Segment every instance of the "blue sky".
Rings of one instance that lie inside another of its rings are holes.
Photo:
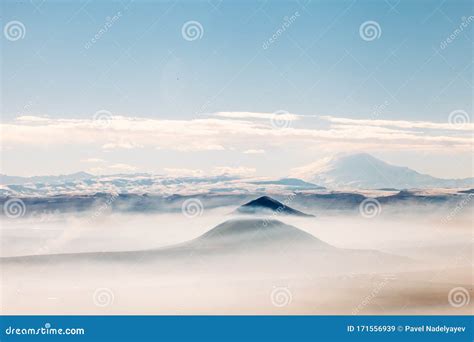
[[[7,1],[2,2],[2,27],[12,21],[21,21],[26,31],[23,39],[12,41],[2,37],[2,122],[13,123],[20,116],[35,116],[61,120],[89,120],[102,109],[114,116],[149,118],[159,120],[189,120],[207,118],[215,112],[242,112],[271,113],[282,110],[307,117],[295,123],[294,128],[327,128],[316,116],[356,119],[420,121],[448,124],[450,112],[460,110],[470,123],[472,112],[472,31],[474,22],[467,21],[474,13],[471,1],[148,1]],[[267,159],[243,160],[232,155],[233,148],[241,151],[236,141],[224,146],[224,150],[179,155],[171,149],[139,143],[125,150],[103,151],[104,144],[83,146],[77,143],[52,142],[45,148],[6,141],[7,148],[4,152],[3,172],[19,174],[35,168],[37,174],[75,171],[86,168],[80,160],[96,158],[110,161],[111,165],[122,164],[133,165],[134,170],[160,172],[164,166],[147,163],[151,152],[172,168],[207,168],[224,165],[249,165],[266,174]],[[389,161],[441,176],[468,176],[471,172],[471,154],[448,146],[438,152],[435,145],[422,151],[433,163],[422,162],[416,149],[385,149],[379,142],[379,147],[359,146]],[[305,155],[274,146],[274,150],[281,151],[289,165],[277,166],[281,174],[300,163],[306,163],[327,153],[340,152],[344,147]],[[197,21],[202,27],[202,38],[190,41],[183,38],[182,27],[187,21]],[[366,21],[375,21],[380,27],[380,37],[369,41],[362,39],[359,28]],[[296,19],[265,50],[262,46],[292,15]],[[464,21],[467,27],[442,49],[442,44]],[[119,16],[95,42],[91,42],[111,17]],[[445,163],[454,157],[460,166],[457,171],[448,170]],[[439,136],[458,137],[458,132],[434,132]],[[20,152],[31,159],[19,163],[14,157]]]

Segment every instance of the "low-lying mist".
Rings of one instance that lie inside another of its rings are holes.
[[[98,207],[79,212],[66,212],[16,219],[3,220],[1,229],[2,239],[1,249],[3,313],[18,314],[338,314],[464,314],[473,309],[469,304],[457,309],[446,301],[452,289],[471,289],[473,281],[472,266],[472,219],[470,206],[459,210],[433,206],[431,210],[410,205],[403,208],[385,205],[374,215],[357,211],[327,212],[312,208],[313,217],[292,216],[275,213],[269,216],[232,214],[237,205],[187,211],[175,210],[170,213],[119,212]],[[300,205],[295,207],[300,210],[306,209]]]
[[[201,235],[223,222],[237,216],[232,214],[236,206],[230,206],[206,210],[190,215],[184,215],[181,211],[173,213],[119,213],[108,211],[97,215],[97,209],[76,213],[58,214],[54,213],[22,219],[4,220],[1,228],[2,240],[0,257],[43,254],[141,250],[158,248],[188,241]],[[317,213],[315,217],[299,217],[275,214],[269,217],[295,226],[336,247],[358,249],[371,249],[413,256],[416,252],[425,253],[427,248],[445,248],[472,243],[472,218],[470,208],[466,208],[449,219],[446,211],[438,211],[435,206],[429,213],[420,213],[418,207],[405,207],[401,216],[397,210],[390,213],[380,212],[376,217],[368,218],[353,213],[340,215]]]

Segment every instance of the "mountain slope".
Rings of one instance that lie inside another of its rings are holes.
[[[299,253],[305,250],[316,251],[334,251],[339,250],[298,228],[274,219],[244,219],[240,218],[228,220],[218,225],[202,235],[192,240],[178,244],[149,250],[114,252],[95,252],[68,254],[37,255],[0,258],[1,264],[20,263],[31,264],[54,261],[55,259],[65,262],[76,260],[87,262],[94,260],[102,262],[118,261],[125,259],[132,261],[160,258],[178,260],[191,258],[198,255],[203,256],[222,255],[240,253],[252,255],[256,252],[260,253],[267,252],[269,257],[274,257],[274,254],[268,251],[287,249],[289,254]]]
[[[407,259],[373,250],[354,250],[338,248],[324,242],[300,229],[277,220],[249,219],[232,219],[224,222],[197,238],[180,244],[149,250],[129,251],[93,252],[87,253],[38,255],[0,258],[0,263],[4,269],[16,269],[19,265],[32,268],[44,265],[70,271],[73,264],[76,271],[82,267],[89,272],[93,269],[102,272],[120,271],[111,265],[125,264],[132,269],[140,271],[168,274],[181,274],[187,276],[193,271],[201,277],[205,274],[241,276],[246,278],[250,274],[264,275],[275,274],[300,274],[307,277],[308,272],[316,272],[317,276],[353,272],[384,271],[407,266]]]
[[[335,248],[328,244],[305,232],[295,227],[273,219],[231,219],[220,224],[196,239],[190,242],[190,244],[200,246],[218,246],[228,248],[231,246],[236,247],[240,246],[246,248],[255,247],[262,248],[268,246],[275,245],[279,247],[286,244],[288,245],[293,243],[309,245],[314,248],[325,249]]]
[[[267,196],[262,196],[243,205],[239,207],[236,211],[236,213],[249,215],[256,214],[279,214],[283,215],[304,216],[309,217],[314,215],[309,215],[297,210],[290,207],[274,199]]]
[[[371,189],[388,188],[405,189],[409,188],[460,187],[470,187],[474,182],[474,178],[458,179],[442,179],[419,173],[407,167],[394,166],[365,153],[349,155],[339,156],[333,158],[325,159],[319,162],[293,170],[294,175],[325,186],[333,188],[360,188]]]

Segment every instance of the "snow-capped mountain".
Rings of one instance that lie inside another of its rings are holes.
[[[105,175],[93,175],[83,172],[66,175],[23,177],[0,175],[0,196],[26,197],[64,195],[80,195],[100,193],[181,195],[192,195],[209,193],[228,194],[258,194],[281,195],[294,192],[308,192],[315,193],[336,191],[348,189],[372,189],[394,191],[408,189],[418,189],[441,188],[461,189],[474,188],[474,178],[456,179],[442,179],[419,173],[409,168],[391,165],[368,154],[363,153],[323,159],[312,164],[292,170],[290,178],[273,179],[269,178],[243,178],[235,176],[221,175],[194,177],[174,177],[163,175],[142,173]]]
[[[82,171],[71,174],[54,176],[35,176],[31,177],[11,176],[0,174],[0,184],[15,184],[17,185],[31,183],[57,183],[73,181],[78,181],[92,178],[95,177],[91,174]]]
[[[224,194],[229,193],[233,194],[284,193],[296,191],[324,189],[319,186],[296,179],[275,179],[244,178],[228,176],[174,177],[152,174],[120,174],[95,176],[82,172],[70,175],[54,176],[20,177],[0,175],[0,196],[24,197],[66,195],[88,195],[98,193],[138,194],[185,195],[212,193]]]
[[[333,189],[342,188],[374,189],[389,188],[401,189],[416,188],[444,188],[473,187],[474,183],[474,178],[456,179],[442,179],[419,173],[407,167],[396,166],[389,164],[366,153],[346,155],[331,158],[327,158],[315,163],[299,168],[293,170],[293,176],[301,178]]]

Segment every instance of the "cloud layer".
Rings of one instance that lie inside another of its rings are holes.
[[[228,112],[214,113],[206,118],[183,120],[173,120],[119,116],[111,116],[97,120],[89,119],[70,119],[23,116],[11,122],[2,124],[2,147],[13,148],[18,145],[33,147],[44,145],[49,147],[69,145],[91,145],[104,150],[152,148],[179,151],[211,151],[238,150],[246,154],[260,154],[269,148],[306,146],[310,143],[324,144],[325,148],[340,151],[357,149],[372,150],[415,150],[438,149],[468,151],[472,148],[472,136],[474,125],[470,123],[460,124],[407,121],[381,120],[359,120],[326,116],[312,117],[304,117],[293,114],[285,114],[288,125],[274,126],[272,113]]]

